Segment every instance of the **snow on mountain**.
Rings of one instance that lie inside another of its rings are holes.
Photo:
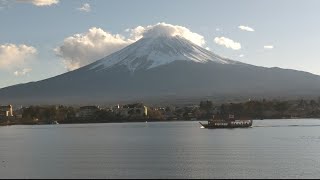
[[[143,38],[136,42],[126,47],[121,50],[110,55],[88,66],[89,69],[98,71],[99,70],[107,69],[114,66],[120,65],[124,65],[132,72],[138,69],[149,69],[157,67],[163,65],[171,63],[177,60],[186,61],[191,61],[199,63],[206,63],[210,61],[215,62],[221,64],[235,64],[239,62],[223,58],[203,48],[180,36],[169,36],[161,35],[163,36],[151,37]]]

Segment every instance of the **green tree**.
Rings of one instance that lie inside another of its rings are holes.
[[[278,102],[274,105],[274,109],[279,112],[280,112],[281,116],[283,116],[284,112],[288,110],[288,106],[289,107],[287,102]]]

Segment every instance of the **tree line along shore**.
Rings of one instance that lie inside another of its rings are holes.
[[[304,118],[320,118],[320,98],[308,100],[301,99],[295,100],[268,100],[264,99],[258,100],[249,100],[244,102],[216,104],[210,100],[200,101],[199,104],[192,104],[176,106],[172,105],[157,107],[149,106],[142,103],[136,103],[101,107],[99,106],[84,106],[80,107],[57,105],[35,106],[21,107],[10,111],[10,106],[0,106],[0,125],[16,125],[20,124],[24,125],[47,124],[59,123],[60,124],[85,123],[132,122],[159,121],[180,121],[207,120],[213,117],[226,118],[229,114],[233,114],[236,119],[281,119]]]

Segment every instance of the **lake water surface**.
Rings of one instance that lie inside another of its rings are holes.
[[[253,128],[241,129],[202,129],[198,122],[165,122],[131,123],[90,124],[18,126],[12,126],[0,127],[0,178],[320,178],[320,120],[314,119],[306,119],[304,120],[273,120],[253,121]]]

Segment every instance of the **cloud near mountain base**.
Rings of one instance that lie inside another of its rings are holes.
[[[88,32],[81,34],[76,34],[72,36],[65,39],[62,45],[58,47],[54,50],[58,56],[62,58],[65,66],[69,71],[74,70],[78,68],[93,62],[112,53],[121,49],[131,43],[131,41],[127,40],[122,36],[118,34],[112,34],[107,32],[100,28],[92,27]]]
[[[19,67],[23,65],[25,61],[26,61],[31,58],[32,58],[33,55],[37,54],[37,49],[31,46],[29,46],[22,44],[18,45],[14,44],[4,44],[0,45],[0,69],[11,69]]]

